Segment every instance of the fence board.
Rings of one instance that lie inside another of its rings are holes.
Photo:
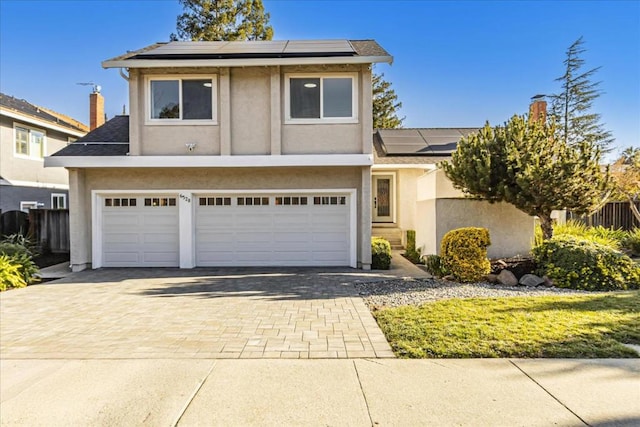
[[[29,213],[30,230],[29,235],[39,247],[42,252],[62,253],[66,253],[70,251],[69,224],[69,211],[58,209],[53,210],[47,209],[31,209]]]
[[[579,216],[568,211],[568,219],[572,219],[583,223],[590,226],[600,226],[617,229],[630,230],[636,227],[640,227],[640,223],[635,218],[630,208],[629,202],[609,202],[598,211],[590,215]],[[640,200],[634,203],[640,210]]]

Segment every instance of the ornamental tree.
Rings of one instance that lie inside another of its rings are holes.
[[[515,115],[502,126],[491,127],[488,122],[479,131],[461,139],[450,161],[445,161],[441,165],[446,175],[453,183],[454,187],[469,195],[485,199],[491,203],[505,201],[531,216],[538,216],[545,240],[553,236],[551,214],[553,210],[570,209],[579,214],[587,212],[600,201],[602,192],[607,185],[608,175],[601,171],[599,163],[601,155],[600,150],[588,143],[565,144],[562,139],[557,138],[555,122],[527,120],[525,116]]]
[[[631,211],[638,222],[640,222],[640,212],[635,204],[640,198],[640,148],[629,147],[623,151],[621,156],[611,167],[611,172],[613,187],[613,195],[618,199],[629,201]]]

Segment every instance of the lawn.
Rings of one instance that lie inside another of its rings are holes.
[[[622,358],[637,357],[637,353],[621,344],[640,344],[640,290],[620,293],[572,296],[489,298],[445,300],[421,305],[379,309],[374,315],[397,356],[407,358],[482,358],[505,357],[540,358]]]

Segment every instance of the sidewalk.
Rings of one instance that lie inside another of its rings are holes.
[[[505,359],[471,360],[400,360],[396,359],[316,360],[149,360],[3,360],[0,364],[0,420],[2,425],[226,425],[294,425],[409,426],[418,425],[523,426],[640,425],[640,360],[509,360]]]

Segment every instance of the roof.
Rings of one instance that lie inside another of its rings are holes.
[[[461,138],[479,130],[479,128],[411,128],[407,129],[378,129],[373,137],[374,153],[374,164],[417,164],[435,164],[443,160],[447,160],[455,150],[458,142]]]
[[[84,133],[88,131],[88,127],[82,123],[65,115],[56,112],[49,109],[32,104],[23,99],[18,98],[0,93],[0,107],[6,110],[15,112],[21,115],[27,116],[61,127],[77,132]]]
[[[129,151],[129,116],[119,115],[111,119],[101,126],[95,129],[52,155],[53,156],[113,156],[126,155]]]
[[[157,43],[107,60],[102,63],[104,68],[131,68],[142,67],[146,68],[178,66],[230,66],[308,64],[333,64],[392,62],[392,57],[374,40],[342,40],[225,41],[174,41],[166,43]]]

